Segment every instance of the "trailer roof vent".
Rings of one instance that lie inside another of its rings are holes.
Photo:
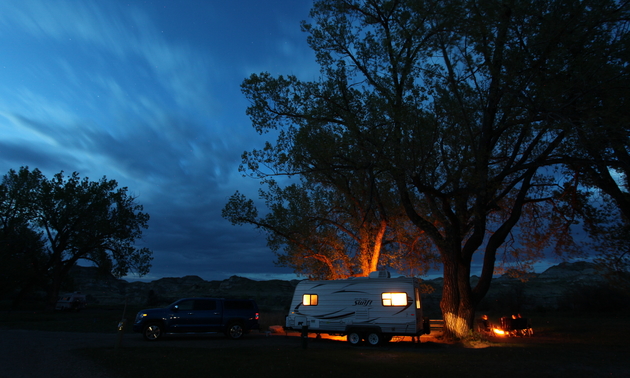
[[[390,272],[388,271],[374,271],[369,274],[369,278],[391,278]]]

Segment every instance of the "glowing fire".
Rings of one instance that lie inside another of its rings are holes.
[[[497,328],[493,328],[492,330],[495,335],[498,336],[507,336],[508,334],[508,333],[502,330]]]

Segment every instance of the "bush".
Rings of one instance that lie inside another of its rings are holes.
[[[519,313],[527,310],[531,310],[531,304],[535,302],[531,296],[526,294],[523,285],[515,285],[515,286],[502,290],[495,294],[486,296],[481,302],[477,308],[478,311],[501,313]]]
[[[592,285],[582,284],[573,285],[570,289],[565,291],[558,304],[560,310],[588,312],[613,312],[626,310],[630,308],[630,297],[629,293],[615,286],[605,283]]]

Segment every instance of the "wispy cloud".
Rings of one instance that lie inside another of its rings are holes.
[[[0,4],[0,33],[24,33],[43,43],[55,43],[61,48],[75,50],[69,54],[75,61],[65,60],[63,72],[77,85],[84,85],[85,77],[77,78],[77,70],[90,70],[95,77],[97,72],[107,70],[133,69],[132,77],[136,76],[135,83],[119,83],[120,87],[134,93],[133,87],[139,82],[149,79],[151,86],[158,84],[173,103],[173,106],[202,110],[211,102],[209,74],[213,72],[220,77],[222,72],[217,72],[216,67],[208,55],[181,42],[172,42],[165,39],[159,29],[146,14],[132,6],[123,8],[117,2],[59,1],[7,1]],[[92,67],[79,66],[82,54],[90,55],[89,59],[100,60],[99,64]]]
[[[249,67],[280,73],[308,70],[310,56],[298,42],[300,18],[287,22],[284,8],[280,11],[260,2],[247,0],[249,9],[199,1],[199,9],[205,14],[158,14],[152,5],[119,1],[7,0],[0,3],[0,45],[12,58],[6,68],[0,67],[0,151],[0,166],[15,169],[22,165],[39,168],[46,174],[77,171],[83,176],[95,179],[105,176],[128,188],[152,217],[144,241],[155,253],[155,263],[164,275],[193,266],[197,274],[253,272],[270,266],[273,255],[265,246],[264,237],[250,228],[232,226],[220,217],[220,210],[234,190],[255,193],[256,182],[242,179],[237,171],[241,153],[261,144],[263,139],[254,132],[245,115],[246,101],[240,93],[239,86]],[[248,267],[233,261],[249,261]],[[194,32],[185,31],[196,22]],[[306,9],[308,1],[299,5]],[[251,13],[240,14],[242,8]]]

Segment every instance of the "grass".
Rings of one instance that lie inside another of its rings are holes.
[[[575,377],[630,376],[629,348],[627,344],[630,337],[629,316],[620,313],[583,315],[565,314],[532,314],[535,335],[531,338],[515,338],[485,341],[477,348],[466,348],[459,344],[447,344],[435,340],[421,344],[393,343],[377,348],[349,346],[347,342],[309,339],[308,348],[303,350],[300,337],[274,336],[270,338],[260,338],[241,343],[222,339],[210,341],[214,347],[182,346],[181,342],[165,340],[147,347],[85,348],[76,352],[119,376],[136,378],[149,377],[153,378],[181,376],[246,377],[268,376],[279,377],[318,377],[325,376],[362,377],[384,376],[407,377],[438,377],[449,376],[482,377]],[[92,308],[78,313],[4,312],[0,313],[0,327],[62,331],[115,333],[117,324],[122,315],[122,308]],[[273,324],[282,324],[284,313],[263,313],[260,318],[264,329]],[[131,322],[137,309],[128,308],[126,318]],[[215,343],[224,343],[225,347],[217,348]]]

